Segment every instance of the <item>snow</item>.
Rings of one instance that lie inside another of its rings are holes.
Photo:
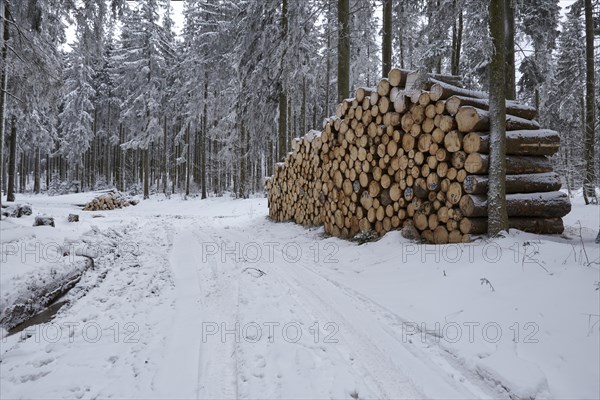
[[[377,242],[362,245],[324,236],[322,228],[306,229],[290,223],[275,224],[267,219],[267,201],[263,197],[237,201],[226,197],[206,199],[156,196],[133,207],[105,212],[83,212],[76,206],[92,199],[97,192],[63,196],[22,196],[18,201],[31,203],[34,215],[1,220],[2,260],[0,287],[2,312],[27,289],[26,279],[51,279],[51,269],[76,267],[66,256],[57,261],[6,254],[15,244],[72,246],[94,256],[95,269],[86,271],[78,285],[65,297],[69,302],[51,321],[2,338],[0,345],[0,398],[386,398],[598,398],[600,367],[600,249],[594,242],[600,216],[598,207],[585,206],[580,196],[574,199],[571,213],[564,218],[566,230],[562,236],[541,236],[512,231],[503,238],[458,245],[434,246],[415,245],[393,231]],[[32,227],[37,214],[55,217],[56,227]],[[79,223],[67,223],[69,212],[81,215]]]

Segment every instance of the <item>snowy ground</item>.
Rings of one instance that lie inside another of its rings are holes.
[[[563,237],[532,235],[516,232],[498,241],[480,240],[470,245],[420,246],[408,242],[395,231],[377,242],[361,245],[323,236],[322,229],[307,229],[291,224],[275,224],[267,220],[266,199],[234,200],[216,197],[207,200],[157,197],[126,209],[106,212],[81,212],[76,206],[94,197],[93,193],[54,197],[36,196],[18,199],[33,205],[34,216],[1,221],[0,314],[30,291],[33,283],[45,282],[81,266],[75,254],[93,255],[96,264],[66,297],[70,302],[51,321],[3,338],[0,345],[0,398],[457,398],[600,398],[600,253],[594,240],[599,224],[599,208],[585,207],[580,198],[574,200],[573,212],[564,219],[568,228]],[[37,213],[56,217],[56,228],[31,226]],[[79,212],[81,223],[67,223],[69,212]],[[62,257],[65,248],[75,249]]]

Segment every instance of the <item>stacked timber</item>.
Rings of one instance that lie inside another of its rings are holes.
[[[321,225],[321,211],[323,202],[325,201],[321,176],[322,170],[322,165],[320,156],[323,144],[321,137],[324,133],[313,130],[300,139],[296,139],[293,144],[293,151],[288,154],[284,162],[276,164],[273,177],[267,179],[266,186],[269,196],[270,217],[276,221],[291,221],[308,226]]]
[[[84,206],[83,211],[96,211],[111,210],[123,208],[131,205],[135,205],[139,202],[134,199],[130,199],[121,193],[115,190],[112,190],[107,193],[100,195],[89,202]]]
[[[335,116],[325,120],[322,133],[313,131],[295,143],[293,150],[282,163],[277,164],[274,175],[266,181],[271,219],[278,221],[293,221],[307,225],[323,224],[326,232],[334,236],[350,238],[359,233],[368,233],[378,236],[409,225],[414,227],[425,241],[438,244],[470,241],[470,235],[485,233],[486,226],[490,136],[487,93],[462,89],[459,76],[431,75],[392,68],[388,78],[382,79],[375,88],[357,88],[354,98],[344,100],[337,108]],[[568,197],[560,192],[560,178],[552,170],[549,157],[558,151],[559,137],[556,132],[542,129],[535,120],[536,109],[511,101],[507,101],[507,201],[510,227],[537,233],[559,233],[563,231],[562,217],[570,211]]]

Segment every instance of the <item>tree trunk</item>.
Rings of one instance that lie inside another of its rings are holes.
[[[0,32],[3,36],[2,37],[0,68],[0,146],[0,206],[2,203],[2,188],[4,188],[4,147],[5,125],[6,98],[7,80],[7,74],[6,67],[8,48],[6,44],[9,38],[9,25],[4,23],[5,16],[7,16],[9,12],[9,7],[5,0],[0,0]]]
[[[338,103],[341,103],[345,98],[349,96],[350,90],[350,42],[349,19],[349,0],[338,0],[338,73],[337,79]]]
[[[597,203],[595,188],[596,181],[595,176],[594,140],[595,132],[595,98],[594,53],[594,26],[592,4],[592,0],[585,0],[585,16],[586,38],[586,102],[584,152],[585,166],[584,197],[586,204]]]
[[[115,175],[116,186],[119,191],[123,191],[123,187],[122,180],[123,182],[122,173],[122,151],[120,145],[122,141],[123,130],[122,122],[119,126],[118,141],[115,147],[114,173]]]
[[[325,112],[323,118],[329,117],[330,113],[330,90],[331,60],[331,28],[332,24],[331,9],[331,0],[327,0],[328,6],[327,14],[327,18],[328,22],[326,26],[327,32],[326,64],[325,83]],[[272,163],[268,164],[272,166]]]
[[[143,160],[142,159],[143,165],[143,175],[144,179],[143,184],[143,199],[149,199],[149,174],[150,170],[149,165],[149,148],[147,148],[142,150],[143,156],[142,154]]]
[[[458,18],[454,21],[452,29],[452,47],[451,70],[451,75],[459,75],[460,71],[460,56],[462,44],[463,21],[462,8],[457,4],[456,0],[454,0],[455,13],[456,13]]]
[[[207,176],[206,169],[207,159],[206,140],[208,132],[207,129],[207,110],[208,88],[208,76],[206,72],[205,76],[204,93],[204,104],[203,117],[202,132],[201,153],[202,157],[201,162],[201,176],[202,181],[201,184],[201,192],[202,190],[201,198],[206,200],[207,196]]]
[[[279,91],[279,108],[278,141],[278,158],[281,162],[287,153],[287,148],[286,140],[288,131],[287,130],[288,118],[287,105],[288,102],[286,88],[284,81],[283,74],[280,80],[278,89]],[[282,0],[281,32],[281,41],[284,42],[287,40],[288,28],[288,0]],[[283,59],[285,56],[285,51],[282,57]]]
[[[186,131],[186,152],[185,175],[185,195],[189,197],[190,191],[190,176],[192,167],[191,152],[192,147],[191,144],[191,129],[189,124]]]
[[[238,198],[246,198],[246,182],[247,178],[246,174],[247,164],[246,151],[247,153],[246,144],[246,134],[247,134],[243,120],[242,119],[240,130],[240,162],[238,190]]]
[[[391,68],[392,64],[392,31],[393,27],[392,18],[392,0],[383,0],[383,15],[382,48],[382,76],[387,77]]]
[[[278,129],[278,161],[283,161],[287,152],[287,99],[284,88],[280,86],[279,103],[279,115],[278,122],[279,120]]]
[[[505,30],[505,47],[506,51],[505,58],[506,59],[505,66],[505,94],[507,100],[516,100],[516,88],[515,65],[515,29],[514,0],[505,0],[505,20],[504,24]]]
[[[169,157],[168,151],[167,132],[167,119],[165,115],[163,122],[163,153],[164,151],[162,162],[163,166],[162,175],[162,188],[163,194],[167,195],[167,189],[169,173],[169,163],[168,165]]]
[[[45,189],[47,193],[50,188],[50,175],[52,171],[51,164],[52,162],[52,165],[54,160],[52,157],[52,160],[47,152],[46,157],[46,166],[45,173],[46,187]]]
[[[9,150],[8,171],[7,201],[11,202],[15,202],[15,183],[16,161],[16,145],[17,137],[16,116],[13,115],[11,118],[11,125],[10,146]]]
[[[307,91],[306,78],[304,75],[302,85],[302,100],[300,120],[300,135],[304,135],[307,131],[306,127],[307,119],[307,106],[306,93]]]
[[[34,192],[35,194],[39,194],[41,189],[41,167],[40,162],[41,164],[40,150],[37,146],[34,150]]]
[[[27,159],[25,152],[21,152],[19,166],[19,193],[24,193],[25,191],[26,177],[26,157]]]
[[[489,7],[490,30],[495,49],[490,66],[490,157],[488,200],[488,233],[493,236],[508,228],[508,219],[505,189],[506,159],[505,160],[506,137],[505,133],[506,129],[505,62],[505,39],[504,24],[505,0],[490,0]]]

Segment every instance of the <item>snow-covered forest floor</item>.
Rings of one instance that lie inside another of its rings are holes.
[[[87,268],[78,283],[62,300],[69,301],[52,320],[3,337],[0,346],[0,398],[488,398],[600,398],[600,247],[594,243],[600,217],[598,207],[584,206],[581,197],[573,198],[573,211],[565,219],[566,230],[563,236],[538,236],[514,231],[501,240],[478,240],[468,245],[425,246],[413,244],[394,231],[377,242],[362,244],[324,237],[322,228],[308,229],[290,223],[276,224],[267,219],[267,201],[263,197],[245,200],[154,197],[134,207],[107,212],[82,212],[78,206],[93,198],[97,193],[60,196],[19,196],[19,202],[32,204],[33,216],[1,219],[0,308],[3,312],[42,290],[50,282]],[[32,227],[36,214],[54,216],[56,227]],[[78,223],[66,222],[69,212],[81,215]],[[81,255],[91,256],[95,261],[92,269]]]

